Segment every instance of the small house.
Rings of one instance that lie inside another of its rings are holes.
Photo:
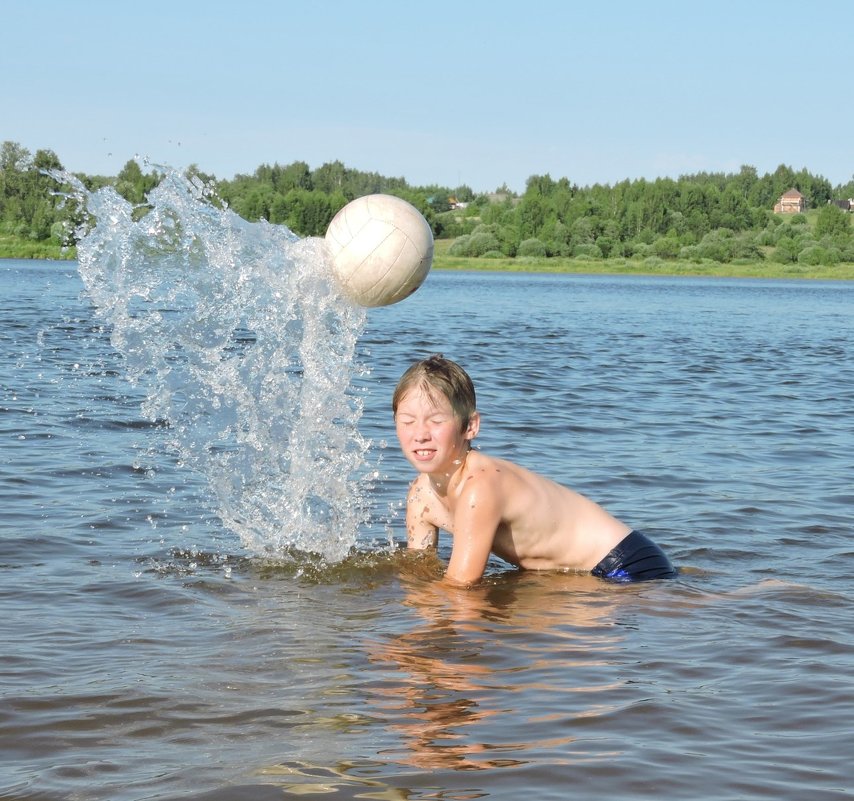
[[[793,188],[784,193],[774,207],[774,212],[783,214],[792,213],[801,213],[805,211],[806,207],[806,199],[799,191]]]

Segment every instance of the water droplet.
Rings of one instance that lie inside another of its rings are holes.
[[[366,313],[341,297],[326,270],[322,239],[299,239],[284,226],[249,223],[207,199],[209,192],[179,173],[168,169],[161,183],[149,194],[144,217],[113,191],[88,192],[72,175],[68,177],[97,223],[78,245],[79,272],[115,347],[122,353],[129,380],[145,389],[144,416],[167,425],[179,466],[205,476],[215,500],[215,512],[250,550],[260,554],[281,553],[294,548],[337,560],[347,555],[369,517],[362,493],[369,476],[363,474],[368,444],[357,431],[361,409],[349,384],[360,368],[354,354]]]

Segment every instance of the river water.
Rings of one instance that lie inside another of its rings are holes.
[[[0,617],[0,799],[278,799],[304,795],[333,799],[591,799],[838,799],[854,792],[854,602],[854,343],[854,283],[433,273],[419,292],[399,305],[370,311],[358,338],[355,383],[364,406],[357,427],[367,443],[368,511],[350,555],[339,561],[261,553],[222,522],[209,481],[170,448],[169,427],[143,413],[144,387],[126,381],[126,366],[84,289],[75,263],[0,262]],[[572,485],[659,542],[681,571],[678,580],[616,587],[583,575],[519,573],[495,561],[482,587],[457,593],[436,585],[437,563],[404,553],[401,501],[412,472],[396,449],[389,406],[392,387],[409,362],[434,351],[459,360],[475,378],[483,420],[478,446]]]

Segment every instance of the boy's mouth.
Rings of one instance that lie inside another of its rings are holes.
[[[415,456],[420,459],[428,459],[432,457],[435,451],[431,449],[415,449],[414,452]]]

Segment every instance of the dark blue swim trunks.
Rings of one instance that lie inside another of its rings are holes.
[[[661,548],[641,532],[633,530],[605,556],[591,572],[595,577],[621,582],[633,582],[676,577],[677,573]]]

